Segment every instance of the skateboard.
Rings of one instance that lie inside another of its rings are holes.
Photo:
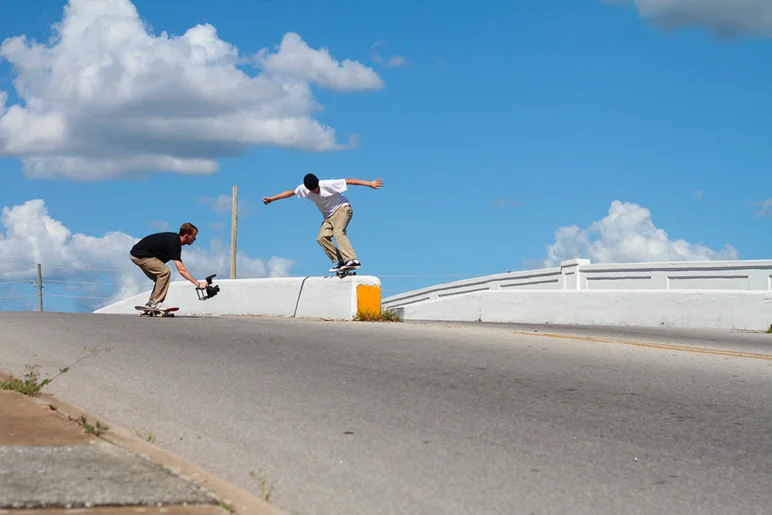
[[[344,267],[336,271],[335,272],[338,278],[343,278],[349,275],[357,275],[356,269],[360,269],[361,265],[357,265],[359,266]]]
[[[145,306],[135,306],[136,311],[137,310],[141,312],[137,316],[150,316],[171,317],[175,316],[173,312],[179,310],[179,307],[174,307],[166,308],[162,310],[154,310],[149,308]]]

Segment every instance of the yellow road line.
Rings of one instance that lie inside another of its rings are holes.
[[[627,340],[559,334],[551,333],[538,333],[519,331],[513,331],[513,333],[528,336],[537,336],[575,340],[579,340],[603,343],[613,343],[668,350],[719,355],[733,357],[739,357],[772,361],[772,354],[767,354],[727,351],[689,346],[636,341],[632,340]]]

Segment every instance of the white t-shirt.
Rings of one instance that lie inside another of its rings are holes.
[[[346,179],[335,179],[333,180],[319,180],[319,186],[320,190],[319,194],[312,193],[304,184],[300,184],[295,190],[296,196],[300,198],[307,198],[313,201],[325,219],[329,218],[339,207],[349,204],[347,198],[341,194],[347,190]]]

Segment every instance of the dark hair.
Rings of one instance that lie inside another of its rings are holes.
[[[310,173],[305,176],[303,182],[306,188],[313,190],[317,188],[319,183],[319,180],[314,174]]]
[[[185,223],[183,224],[182,224],[179,230],[179,236],[184,236],[188,234],[193,234],[198,232],[198,230],[196,226],[191,223]]]

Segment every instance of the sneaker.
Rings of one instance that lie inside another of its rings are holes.
[[[336,272],[340,270],[344,265],[344,263],[342,262],[338,262],[338,263],[334,265],[330,270],[329,268],[329,272]]]
[[[346,268],[356,268],[361,267],[361,263],[357,260],[349,260],[343,266]]]

